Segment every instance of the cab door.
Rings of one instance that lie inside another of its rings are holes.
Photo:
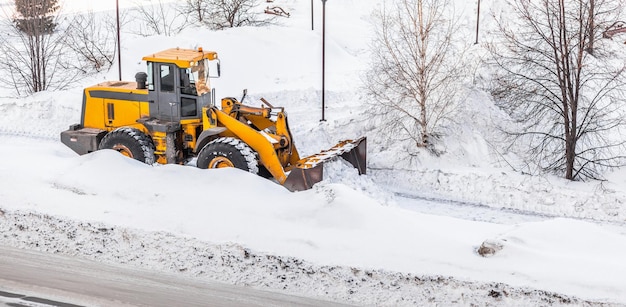
[[[178,75],[178,69],[174,64],[160,63],[155,63],[155,70],[156,74],[155,82],[157,98],[155,104],[157,108],[158,118],[167,121],[180,121],[180,97],[177,90],[179,86],[177,81],[180,79]]]

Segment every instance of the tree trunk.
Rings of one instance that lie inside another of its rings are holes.
[[[418,0],[417,3],[418,8],[419,38],[418,42],[420,43],[419,48],[420,63],[418,65],[419,81],[418,89],[420,113],[420,127],[422,131],[421,144],[418,145],[425,147],[429,145],[428,137],[429,133],[427,123],[427,95],[426,91],[427,81],[426,82],[427,74],[425,64],[427,60],[426,50],[427,38],[427,34],[424,26],[423,5],[422,1]]]
[[[574,169],[575,155],[576,141],[575,136],[570,133],[566,137],[566,171],[565,178],[571,180],[575,179],[574,178]]]
[[[595,0],[590,0],[589,10],[588,33],[588,46],[587,51],[591,54],[593,54],[594,50],[595,30]]]

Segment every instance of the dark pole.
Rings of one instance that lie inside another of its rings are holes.
[[[480,6],[481,0],[478,0],[477,16],[476,31],[476,37],[475,44],[478,44],[479,26],[480,10]]]
[[[321,121],[325,121],[325,4],[327,0],[321,0],[323,5],[322,14],[322,117]]]
[[[314,30],[314,5],[313,0],[311,0],[311,29]]]
[[[120,34],[120,28],[119,7],[119,0],[116,0],[116,14],[117,34],[117,47],[118,59],[118,63],[119,81],[123,80],[122,79],[121,62],[121,55]]]

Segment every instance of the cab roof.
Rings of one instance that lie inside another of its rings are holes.
[[[176,65],[180,68],[188,68],[192,66],[197,62],[203,59],[215,60],[218,57],[216,52],[212,51],[205,51],[201,48],[196,49],[192,49],[172,48],[149,55],[144,56],[142,60],[153,62],[172,63]]]

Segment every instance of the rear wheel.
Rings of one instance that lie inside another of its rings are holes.
[[[154,153],[155,149],[154,145],[150,137],[137,128],[121,127],[107,134],[102,140],[99,145],[99,149],[111,149],[117,151],[126,156],[147,164],[153,164],[155,161],[155,157]]]
[[[197,158],[197,167],[205,169],[208,168],[214,168],[233,167],[256,174],[259,172],[258,161],[256,154],[249,146],[239,139],[228,137],[223,137],[212,141],[203,147],[200,151]]]

